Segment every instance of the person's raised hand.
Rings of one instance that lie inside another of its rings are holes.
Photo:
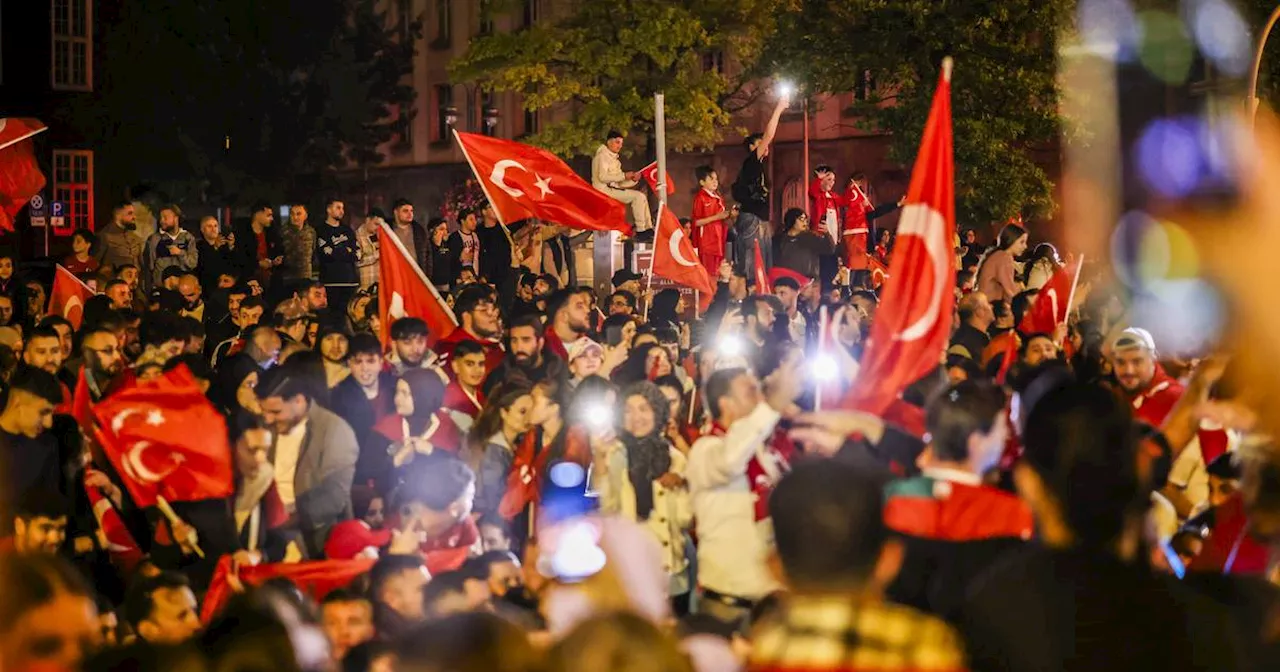
[[[763,382],[764,396],[766,403],[780,413],[787,412],[802,393],[805,381],[802,368],[804,360],[797,357],[785,362],[776,370],[767,376]]]

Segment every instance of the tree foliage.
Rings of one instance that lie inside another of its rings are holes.
[[[134,181],[155,184],[175,198],[208,202],[286,197],[295,177],[353,164],[378,162],[378,146],[392,139],[396,112],[412,104],[413,90],[403,83],[412,70],[413,40],[404,45],[395,38],[400,31],[420,32],[420,25],[390,25],[378,0],[256,0],[252,2],[166,2],[143,0],[126,4],[119,22],[108,28],[110,82],[104,89],[105,109],[116,111],[116,142],[133,155]]]
[[[655,93],[666,93],[667,146],[677,151],[714,146],[733,115],[752,95],[743,89],[751,72],[724,72],[704,66],[704,58],[721,52],[747,64],[757,62],[784,0],[695,0],[599,2],[576,0],[562,13],[515,32],[485,35],[472,41],[467,52],[449,66],[454,83],[478,83],[483,90],[519,92],[528,111],[566,104],[573,111],[569,118],[541,129],[528,140],[563,155],[585,154],[595,149],[607,130],[614,128],[652,135]],[[510,13],[514,8],[494,5],[495,13]]]
[[[892,133],[892,157],[908,166],[914,161],[943,56],[955,57],[952,104],[955,136],[957,215],[962,225],[987,225],[1027,211],[1047,214],[1052,209],[1051,186],[1047,175],[1034,162],[1029,151],[1050,146],[1059,131],[1059,93],[1056,78],[1056,36],[1074,3],[1068,0],[800,0],[797,10],[781,16],[779,29],[766,49],[765,67],[790,74],[812,92],[853,91],[868,74],[878,83],[876,92],[854,107],[865,127]]]

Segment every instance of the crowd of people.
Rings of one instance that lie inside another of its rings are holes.
[[[762,169],[782,103],[765,133],[747,138],[748,158],[727,208],[715,170],[703,167],[688,227],[718,290],[704,311],[674,287],[650,293],[644,274],[619,269],[604,301],[560,271],[532,272],[489,207],[421,226],[408,200],[351,226],[342,200],[325,200],[320,224],[298,203],[279,224],[265,203],[229,230],[212,217],[187,230],[179,206],[162,207],[156,233],[138,237],[133,204],[121,203],[99,232],[77,231],[62,266],[97,290],[74,323],[46,306],[50,287],[11,256],[0,255],[0,363],[5,387],[0,432],[5,536],[0,543],[0,666],[9,669],[392,670],[941,670],[1262,669],[1275,660],[1271,544],[1280,524],[1280,475],[1232,392],[1224,360],[1165,358],[1151,334],[1131,324],[1123,294],[1105,289],[1086,266],[1066,321],[1051,333],[1018,331],[1041,290],[1064,266],[1051,244],[1030,245],[1028,228],[1009,222],[988,246],[977,228],[956,237],[957,308],[945,361],[903,393],[904,409],[882,418],[838,405],[857,372],[879,301],[872,259],[887,262],[891,241],[868,224],[900,204],[874,206],[858,173],[839,194],[831,166],[815,170],[808,210],[790,210],[772,226]],[[195,381],[224,420],[234,468],[229,496],[140,507],[126,481],[139,475],[107,460],[90,407],[177,372]],[[421,317],[380,313],[378,230],[384,223],[450,304],[458,328],[434,334]],[[637,179],[618,165],[619,134],[597,154],[598,187],[622,193]]]

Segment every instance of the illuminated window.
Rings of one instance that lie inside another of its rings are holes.
[[[435,107],[437,132],[435,140],[439,142],[450,142],[452,125],[457,122],[457,111],[453,104],[453,94],[452,87],[448,85],[438,85],[434,87],[436,103]]]
[[[94,220],[93,214],[93,152],[84,150],[53,150],[53,201],[67,203],[67,224],[73,229],[83,228],[92,229]]]
[[[93,87],[91,18],[92,5],[91,0],[53,0],[51,4],[52,44],[51,84],[53,89],[71,91],[91,91]]]

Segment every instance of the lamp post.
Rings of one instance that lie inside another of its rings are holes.
[[[1254,117],[1259,103],[1257,96],[1257,85],[1263,53],[1270,33],[1280,17],[1280,4],[1272,12],[1265,26],[1258,39],[1249,81],[1248,101],[1251,121]]]

